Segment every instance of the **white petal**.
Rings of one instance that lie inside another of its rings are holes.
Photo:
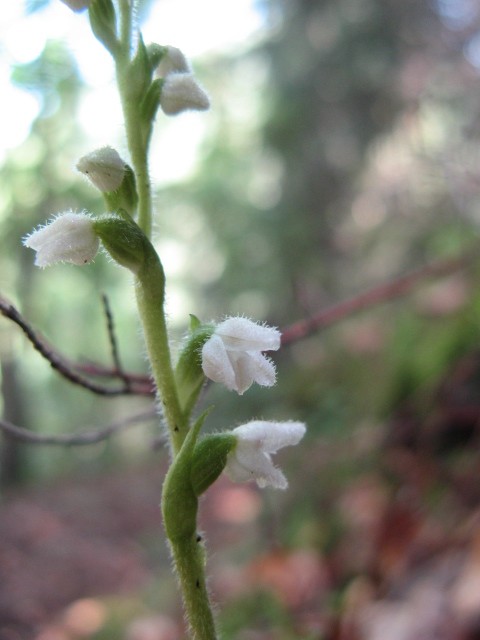
[[[246,445],[246,443],[239,442],[235,450],[236,458],[238,464],[250,470],[251,475],[261,487],[268,485],[278,488],[286,488],[287,484],[286,478],[281,471],[274,466],[270,457],[262,451],[254,450],[250,447],[241,445]]]
[[[275,368],[272,362],[260,353],[254,352],[250,352],[246,353],[237,351],[227,351],[232,366],[235,373],[236,387],[237,392],[241,395],[255,382],[263,386],[274,386],[276,378]]]
[[[202,349],[202,368],[205,375],[212,380],[224,384],[229,390],[237,390],[235,373],[222,340],[221,338],[213,334],[205,343]]]
[[[256,481],[260,488],[265,488],[266,486],[270,486],[273,488],[284,490],[288,487],[288,482],[285,476],[281,470],[273,466],[272,467],[269,474],[262,477],[258,477]]]
[[[277,329],[271,327],[260,325],[242,317],[232,317],[224,321],[218,325],[215,331],[217,335],[221,336],[228,350],[253,351],[262,351],[279,350],[281,334]]]
[[[171,73],[166,76],[163,84],[160,97],[160,104],[163,111],[168,115],[176,115],[186,110],[196,110],[203,111],[209,108],[210,102],[207,94],[197,82],[191,73]]]
[[[225,468],[225,472],[231,481],[241,483],[256,480],[251,470],[240,464],[233,451],[227,458],[227,462]]]
[[[251,363],[251,359],[245,354],[241,352],[232,352],[228,352],[229,360],[233,369],[235,378],[235,389],[241,396],[247,390],[248,390],[254,381],[254,372]]]
[[[59,216],[47,225],[35,231],[23,240],[24,245],[37,251],[35,265],[43,267],[60,261],[70,262],[78,265],[82,265],[92,260],[98,251],[99,240],[93,229],[92,219],[88,215],[68,212]]]
[[[254,479],[261,488],[269,485],[275,488],[284,489],[289,485],[283,473],[277,468],[273,464],[269,456],[251,447],[250,443],[242,443],[240,440],[235,450],[228,457],[225,471],[232,481],[237,482],[246,482]]]
[[[276,379],[276,372],[274,363],[268,358],[257,352],[249,352],[248,357],[253,379],[258,385],[269,387],[275,385]]]
[[[275,488],[284,489],[288,486],[288,482],[281,470],[275,467],[269,455],[284,446],[296,444],[304,435],[306,428],[303,423],[295,422],[285,422],[281,423],[262,421],[253,421],[235,428],[232,432],[237,438],[237,444],[233,451],[229,454],[225,470],[231,479],[238,482],[244,482],[254,478],[260,487],[271,486]]]
[[[107,146],[91,152],[79,159],[76,167],[81,173],[85,174],[94,185],[102,192],[111,192],[117,190],[122,184],[124,177],[126,164],[115,149]]]
[[[190,66],[188,61],[183,52],[178,48],[171,46],[167,46],[166,54],[162,58],[157,68],[156,72],[159,77],[164,77],[171,73],[183,73],[190,72]]]
[[[253,421],[233,429],[233,433],[238,436],[240,440],[256,443],[261,450],[268,453],[274,453],[283,447],[296,445],[302,438],[306,431],[306,427],[304,423],[291,421],[285,422]]]

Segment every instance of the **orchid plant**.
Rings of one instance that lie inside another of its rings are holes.
[[[264,353],[280,349],[281,337],[279,330],[243,317],[228,318],[218,323],[203,323],[192,315],[189,331],[176,362],[172,358],[164,306],[165,294],[165,277],[161,259],[151,242],[153,208],[148,166],[148,151],[155,118],[159,110],[170,116],[192,109],[207,110],[210,99],[197,81],[184,54],[176,47],[145,44],[134,20],[134,0],[61,0],[74,11],[88,10],[92,31],[113,58],[124,117],[130,161],[126,162],[112,147],[104,147],[88,154],[78,161],[77,167],[103,195],[106,212],[98,217],[86,212],[68,211],[56,216],[25,238],[24,245],[36,252],[36,265],[46,267],[62,261],[84,266],[93,260],[101,247],[117,263],[131,272],[148,355],[170,448],[170,465],[162,491],[163,520],[179,582],[191,635],[196,640],[215,640],[217,633],[206,581],[203,543],[197,531],[198,499],[224,471],[235,482],[256,481],[259,486],[286,489],[288,482],[282,471],[274,466],[271,456],[283,447],[298,444],[306,431],[302,422],[270,422],[258,420],[218,433],[200,435],[209,411],[194,418],[198,397],[207,378],[241,395],[255,383],[268,387],[275,384],[276,374],[273,362]]]

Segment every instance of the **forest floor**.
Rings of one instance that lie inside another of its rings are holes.
[[[348,447],[313,441],[288,492],[261,492],[253,485],[234,485],[222,478],[210,489],[202,503],[202,527],[208,540],[211,591],[220,603],[223,638],[241,640],[474,640],[480,637],[480,446],[478,389],[480,358],[476,353],[460,363],[445,382],[426,414],[404,406],[370,441],[364,463],[337,483],[331,471],[356,459],[360,450],[353,440]],[[165,463],[92,477],[68,478],[47,486],[26,488],[6,494],[0,507],[0,640],[181,640],[184,636],[178,596],[163,535],[159,506],[161,484]]]

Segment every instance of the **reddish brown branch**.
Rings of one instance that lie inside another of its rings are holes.
[[[127,374],[124,371],[120,359],[118,343],[116,338],[114,322],[113,316],[107,296],[103,293],[102,299],[107,325],[107,329],[115,374],[124,382],[126,389],[131,389],[132,382]]]
[[[400,297],[410,293],[420,282],[429,278],[447,275],[465,267],[480,254],[478,245],[473,249],[459,257],[440,261],[430,264],[399,278],[375,287],[317,313],[309,318],[301,320],[289,326],[282,331],[282,346],[295,342],[332,325],[354,314],[371,308],[377,305]]]
[[[0,430],[4,432],[9,437],[27,444],[64,446],[82,446],[89,445],[101,442],[118,433],[126,428],[146,421],[154,417],[155,413],[151,408],[150,410],[127,418],[123,420],[109,425],[100,429],[89,429],[77,434],[45,435],[38,434],[3,420],[0,420]]]
[[[124,373],[120,375],[118,371],[109,371],[109,378],[122,378],[123,384],[119,387],[111,387],[96,383],[80,373],[81,367],[72,364],[55,350],[44,338],[39,335],[12,304],[0,296],[0,314],[9,319],[19,326],[33,346],[50,364],[58,373],[73,383],[82,387],[94,393],[105,396],[134,395],[153,395],[152,387],[147,378],[142,378],[140,382],[137,377],[131,377]],[[128,377],[128,385],[126,380]]]

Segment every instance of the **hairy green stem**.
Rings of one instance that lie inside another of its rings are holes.
[[[216,640],[215,624],[209,600],[205,576],[205,555],[202,540],[197,531],[198,494],[192,484],[192,464],[198,444],[197,438],[206,416],[205,412],[195,423],[189,431],[165,478],[162,494],[162,511],[165,530],[169,539],[173,558],[183,596],[184,608],[193,640]]]
[[[132,89],[137,81],[135,70],[132,66],[132,42],[133,38],[132,15],[133,9],[129,0],[120,0],[120,31],[121,45],[115,59],[117,81],[125,124],[128,146],[135,175],[138,195],[138,224],[149,239],[151,237],[152,219],[152,209],[151,186],[148,167],[148,152],[151,127],[151,122],[146,136],[140,111],[140,100],[138,95],[132,95]]]
[[[127,64],[122,60],[117,63],[117,77],[125,123],[128,146],[135,175],[138,198],[138,224],[148,238],[151,238],[152,222],[152,207],[151,186],[148,165],[148,155],[149,137],[145,135],[144,129],[141,125],[141,116],[138,101],[133,100],[128,91],[128,85],[131,80]]]
[[[132,8],[130,0],[120,0],[119,4],[120,12],[120,41],[130,48],[132,39]]]
[[[198,501],[190,481],[192,451],[201,425],[199,420],[189,433],[189,412],[182,410],[171,358],[164,308],[165,290],[165,274],[160,260],[152,247],[152,253],[146,256],[146,261],[136,273],[135,287],[138,310],[143,327],[150,362],[169,432],[173,461],[165,482],[162,498],[162,508],[165,526],[182,592],[185,612],[190,625],[192,640],[216,640],[215,625],[206,585],[203,548],[196,532]],[[141,90],[135,85],[137,75],[132,58],[132,8],[130,0],[120,0],[120,46],[115,58],[117,81],[124,115],[127,140],[136,181],[138,196],[138,225],[149,239],[151,235],[152,221],[152,201],[148,165],[148,151],[152,122],[143,122],[141,111]]]
[[[164,309],[164,291],[165,279],[162,265],[158,259],[154,261],[150,259],[145,267],[140,270],[136,278],[136,296],[138,308],[144,331],[146,343],[153,374],[158,390],[168,428],[174,455],[178,452],[188,431],[188,421],[181,409],[172,366]]]
[[[138,224],[145,233],[147,237],[151,238],[152,224],[152,209],[151,186],[147,160],[148,146],[142,142],[143,132],[138,125],[139,120],[139,116],[136,108],[131,109],[128,105],[125,114],[132,124],[127,129],[127,134],[132,161],[135,174],[138,196]]]
[[[171,549],[184,599],[184,605],[186,616],[190,625],[193,640],[216,640],[217,636],[205,578],[204,563],[204,553],[200,537],[195,534],[187,540],[171,542]]]

